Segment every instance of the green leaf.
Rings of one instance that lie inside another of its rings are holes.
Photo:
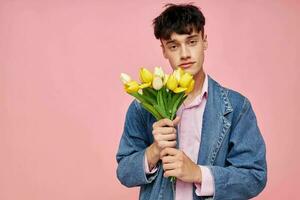
[[[138,93],[138,97],[139,95],[141,99],[142,98],[147,101],[147,103],[154,105],[158,103],[154,100],[154,99],[149,96],[148,96],[145,94],[142,95]]]
[[[137,92],[133,93],[130,94],[141,102],[146,102],[153,105],[156,104],[156,101],[149,97],[145,95],[142,95]]]
[[[160,106],[163,110],[164,106],[162,95],[162,90],[159,90],[157,94],[157,100],[158,106]]]
[[[181,100],[177,106],[177,111],[178,109],[187,97],[187,95],[184,95],[182,99],[181,97]]]
[[[171,120],[173,120],[178,108],[179,103],[182,101],[182,97],[183,98],[185,93],[183,92],[178,94],[179,97],[178,97],[173,105],[172,111]]]
[[[143,88],[145,89],[143,91],[146,89],[146,91],[150,93],[154,96],[156,97],[158,92],[156,92],[158,91],[152,88]]]
[[[154,89],[150,88],[144,88],[143,90],[143,94],[148,96],[156,100],[157,93],[152,90]]]
[[[171,97],[170,96],[171,100],[169,102],[168,108],[168,112],[172,115],[173,108],[175,103],[178,99],[178,97],[179,99],[181,95],[180,94],[182,93],[174,93],[172,92],[170,93]]]
[[[130,93],[130,95],[134,97],[141,102],[145,102],[145,99],[144,99],[140,96],[138,92],[134,92],[136,93]]]
[[[140,104],[142,105],[142,106],[156,118],[156,120],[159,120],[163,118],[159,113],[159,112],[156,111],[154,107],[147,103],[144,102]]]
[[[166,89],[165,85],[161,90],[162,90],[162,97],[164,105],[164,109],[166,113],[168,116],[168,118],[170,118],[170,114],[168,112],[168,94],[166,90]]]
[[[165,91],[167,98],[166,96],[165,108],[167,113],[171,118],[171,112],[172,104],[171,99],[172,101],[172,96],[171,91]]]
[[[164,118],[169,118],[169,117],[162,108],[158,105],[154,105],[154,107],[157,111],[157,113],[158,111],[160,115]]]

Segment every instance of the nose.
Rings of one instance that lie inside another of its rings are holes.
[[[181,50],[180,54],[181,53],[181,55],[180,55],[182,60],[184,60],[189,59],[191,55],[190,56],[190,52],[189,48],[184,45],[182,45]]]

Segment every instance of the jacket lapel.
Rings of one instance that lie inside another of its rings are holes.
[[[228,131],[231,125],[230,121],[225,117],[229,113],[233,111],[231,104],[228,98],[228,91],[222,87],[209,76],[208,77],[208,97],[205,108],[203,116],[202,128],[201,139],[200,147],[198,155],[198,164],[207,165],[213,165],[219,150],[224,138]]]

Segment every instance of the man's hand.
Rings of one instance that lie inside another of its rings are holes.
[[[166,148],[161,151],[160,157],[162,160],[164,172],[164,177],[168,177],[173,176],[185,182],[194,183],[201,183],[202,179],[202,175],[200,167],[193,162],[183,151],[173,148]]]
[[[156,165],[160,158],[160,154],[163,149],[166,148],[176,147],[176,140],[177,136],[176,131],[176,127],[180,120],[180,119],[181,118],[177,117],[172,121],[169,119],[162,119],[158,121],[153,124],[153,129],[152,133],[153,133],[154,140],[153,144],[149,146],[146,150],[146,154],[147,156],[149,169],[152,170]]]

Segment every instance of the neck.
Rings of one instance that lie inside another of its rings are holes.
[[[196,96],[201,93],[204,82],[205,77],[205,73],[204,73],[203,69],[200,71],[195,75],[194,76],[195,83],[194,88],[194,89],[191,93],[190,92],[191,96]]]

